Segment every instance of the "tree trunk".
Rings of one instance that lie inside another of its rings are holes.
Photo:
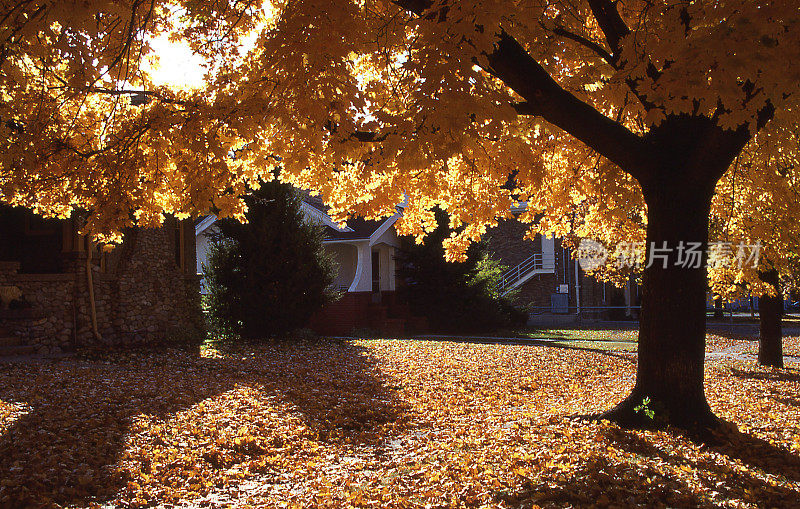
[[[715,309],[714,314],[714,318],[717,319],[723,319],[724,317],[724,313],[722,301],[721,297],[719,297],[714,299],[714,307]]]
[[[775,295],[762,295],[759,300],[760,335],[758,357],[759,365],[783,368],[781,317],[782,313],[782,301],[778,274],[775,269],[763,272],[759,272],[759,277],[762,281],[771,285],[775,291]]]
[[[644,270],[642,288],[642,309],[638,346],[638,362],[635,387],[626,400],[604,415],[626,426],[643,427],[672,425],[688,429],[706,429],[717,423],[704,394],[704,372],[706,313],[706,256],[710,202],[716,180],[710,178],[702,185],[675,178],[663,178],[656,184],[642,185],[648,211],[646,265],[652,258],[653,263]],[[698,242],[699,259],[687,267],[678,265],[688,257],[679,250]],[[668,251],[661,251],[665,244]]]

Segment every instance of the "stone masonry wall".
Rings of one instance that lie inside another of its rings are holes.
[[[74,321],[74,294],[75,282],[72,274],[16,274],[15,270],[0,272],[0,286],[13,286],[19,288],[26,300],[32,304],[32,309],[4,311],[0,322],[8,332],[21,338],[24,343],[37,346],[41,353],[57,352],[73,345],[74,341],[73,327]]]
[[[191,247],[185,242],[185,249],[192,254],[185,257],[183,271],[175,263],[175,249],[174,224],[168,221],[162,229],[135,229],[126,234],[125,245],[119,247],[121,251],[115,264],[105,273],[95,277],[95,287],[99,330],[102,336],[118,342],[135,342],[153,339],[162,339],[202,329],[202,319],[199,313],[199,282],[195,273],[193,237]],[[82,306],[83,313],[78,336],[84,338],[91,336],[89,306]]]
[[[41,353],[56,352],[62,349],[101,344],[116,345],[174,339],[186,339],[202,330],[203,322],[199,304],[199,281],[195,273],[195,255],[193,230],[190,224],[184,226],[184,270],[176,264],[176,248],[175,223],[169,221],[160,229],[134,229],[126,233],[124,242],[108,255],[103,272],[99,257],[93,257],[92,270],[98,328],[102,339],[95,339],[92,329],[88,281],[86,273],[86,253],[75,253],[66,261],[64,274],[17,274],[12,270],[0,271],[0,286],[17,286],[32,306],[28,310],[2,312],[2,325],[38,348]],[[185,233],[191,229],[191,237]]]

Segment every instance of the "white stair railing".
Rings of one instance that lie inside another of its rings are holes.
[[[523,279],[527,279],[534,271],[549,271],[554,269],[555,261],[553,256],[546,256],[541,253],[535,253],[507,271],[501,277],[496,288],[502,295],[506,293],[517,286]]]

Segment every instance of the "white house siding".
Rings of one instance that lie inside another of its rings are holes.
[[[203,264],[207,262],[208,252],[210,241],[208,237],[204,232],[196,237],[197,255],[197,263],[196,270],[197,274],[204,274]]]
[[[395,272],[396,274],[395,258],[396,250],[399,246],[399,240],[395,228],[389,227],[381,231],[377,231],[378,236],[370,240],[372,246],[372,250],[378,252],[380,257],[380,291],[396,291]]]
[[[325,251],[332,256],[337,265],[337,274],[334,283],[336,288],[347,290],[353,282],[357,261],[357,250],[356,246],[348,243],[330,243],[324,245]]]
[[[370,244],[374,245],[377,244],[384,244],[391,247],[398,248],[400,244],[397,234],[392,222],[389,224],[384,223],[385,226],[383,226],[373,234],[373,238],[370,239]]]
[[[203,266],[208,263],[208,259],[211,242],[209,234],[214,230],[215,226],[211,226],[196,236],[196,253],[197,251],[196,268],[197,273],[200,277],[200,288],[201,294],[206,294],[207,290],[205,284],[205,271]]]
[[[379,257],[380,279],[380,291],[395,291],[395,271],[394,248],[385,244],[379,244],[372,247],[373,252],[373,256],[377,253]]]

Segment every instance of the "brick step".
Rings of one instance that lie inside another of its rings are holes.
[[[5,334],[5,336],[0,330],[0,347],[13,346],[18,346],[23,343],[22,338]]]
[[[411,315],[410,306],[407,304],[394,304],[389,307],[388,314],[389,318],[407,318]]]
[[[0,346],[0,358],[6,357],[10,357],[35,354],[36,348],[30,345],[18,345],[16,346]]]
[[[387,318],[381,323],[376,327],[382,334],[400,335],[404,334],[405,330],[405,319],[399,318]]]
[[[411,316],[407,318],[407,328],[409,333],[413,333],[417,334],[424,333],[428,332],[429,328],[428,319],[423,316]]]

